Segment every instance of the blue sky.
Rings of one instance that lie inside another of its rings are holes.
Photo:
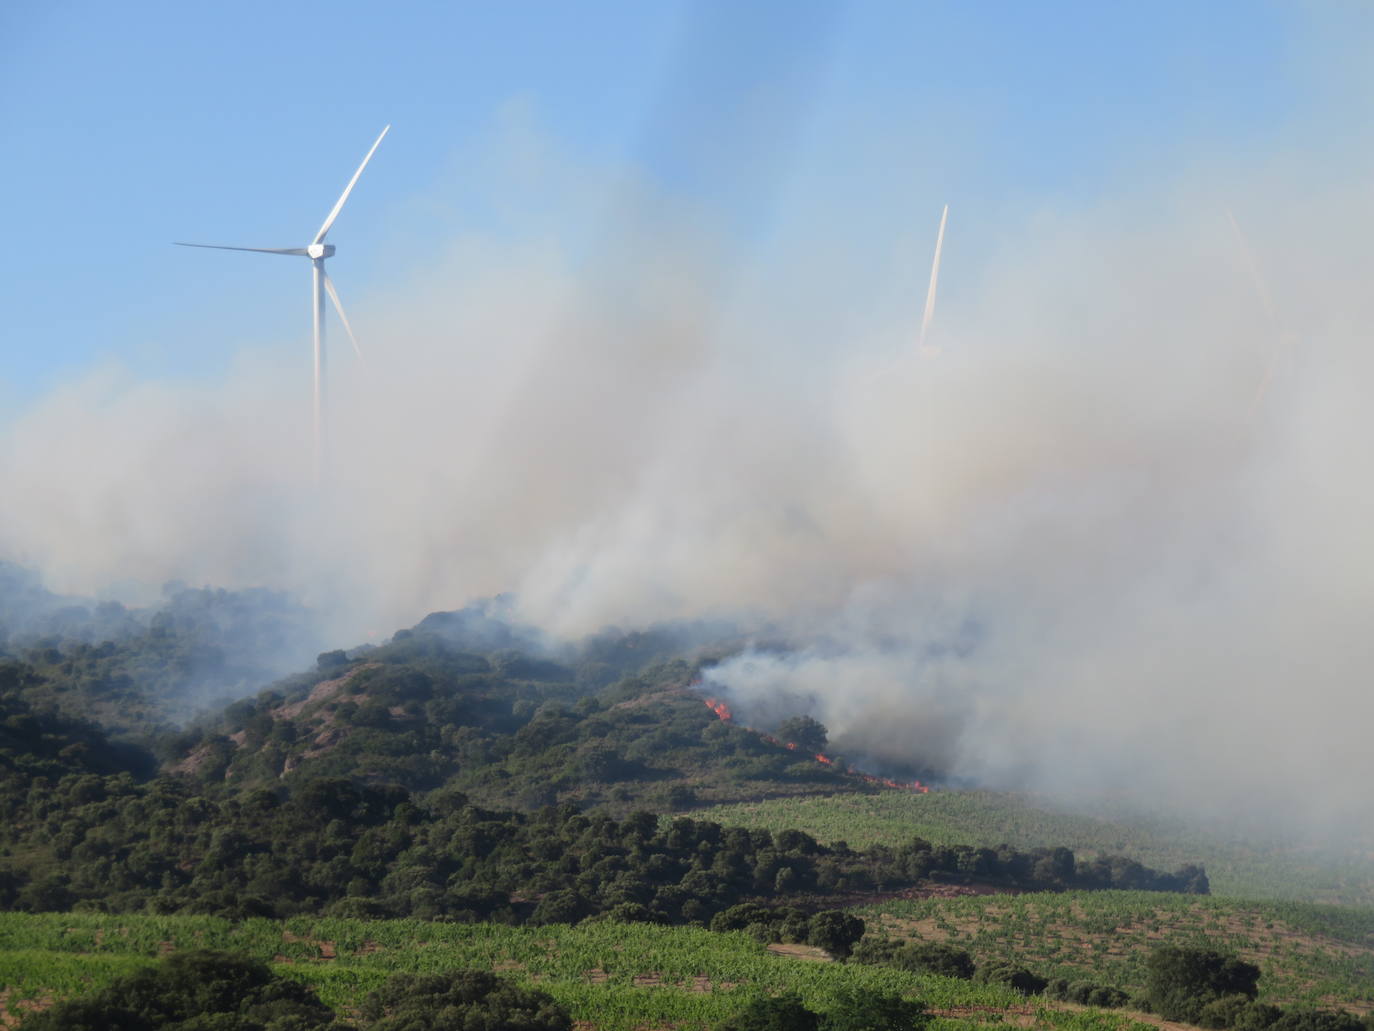
[[[1201,149],[1238,157],[1267,154],[1340,112],[1341,79],[1369,25],[1355,9],[1250,2],[1050,3],[627,3],[119,3],[13,0],[0,8],[0,121],[6,131],[0,290],[5,322],[0,398],[16,407],[94,364],[114,362],[144,376],[213,374],[244,344],[303,336],[307,270],[268,258],[191,252],[168,245],[174,238],[267,247],[304,244],[384,123],[395,125],[332,235],[341,252],[330,268],[351,307],[409,272],[398,241],[428,232],[524,233],[594,226],[601,212],[531,208],[513,218],[495,209],[481,159],[515,110],[555,152],[584,167],[623,168],[710,216],[763,261],[791,211],[807,210],[838,233],[879,234],[895,225],[929,236],[943,201],[956,212],[949,252],[975,264],[996,225],[1030,210],[1072,208],[1161,173]]]

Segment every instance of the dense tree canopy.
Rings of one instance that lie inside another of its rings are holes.
[[[669,923],[709,923],[716,914],[745,902],[796,904],[812,914],[829,894],[892,890],[930,879],[989,882],[1024,888],[1123,888],[1206,891],[1200,868],[1167,875],[1114,856],[1081,862],[1067,849],[941,847],[922,840],[861,851],[822,845],[801,831],[748,831],[685,818],[661,827],[655,813],[733,791],[797,792],[855,785],[843,772],[742,727],[722,722],[689,687],[695,667],[681,658],[642,667],[683,647],[674,633],[602,633],[554,659],[524,650],[529,637],[479,609],[431,616],[384,647],[320,653],[314,671],[291,678],[186,730],[154,740],[162,767],[145,748],[113,743],[100,728],[62,714],[62,703],[96,654],[59,648],[39,666],[20,658],[0,659],[0,908],[53,912],[80,904],[114,911],[199,912],[233,917],[326,914],[563,923],[604,915]],[[196,614],[231,620],[238,603],[213,593],[183,592],[146,639],[195,641]],[[135,650],[130,636],[106,658],[158,662],[158,648]],[[825,734],[816,722],[800,718],[793,729],[804,739]],[[825,947],[843,956],[845,934],[837,931]],[[805,935],[828,935],[824,919]]]
[[[796,745],[801,751],[813,754],[825,752],[828,746],[828,732],[825,726],[811,717],[803,715],[789,718],[779,725],[776,732],[778,738],[784,742]]]

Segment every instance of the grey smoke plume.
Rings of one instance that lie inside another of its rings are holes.
[[[87,592],[127,580],[285,586],[331,616],[344,646],[480,597],[513,591],[523,619],[561,635],[689,617],[771,620],[803,645],[788,656],[748,652],[711,675],[746,710],[780,695],[804,697],[847,750],[989,783],[1052,789],[1088,785],[1175,800],[1196,810],[1301,811],[1317,822],[1369,816],[1372,639],[1365,628],[1374,581],[1371,522],[1370,306],[1360,249],[1373,228],[1366,199],[1328,175],[1321,201],[1282,171],[1227,188],[1141,192],[1003,228],[977,279],[947,263],[938,360],[911,352],[922,282],[852,277],[872,239],[837,239],[790,212],[790,258],[765,249],[741,264],[726,233],[641,184],[573,169],[547,145],[521,148],[504,207],[537,196],[576,215],[611,193],[624,223],[588,262],[571,218],[491,236],[461,235],[389,290],[350,302],[371,363],[335,362],[332,481],[319,493],[308,486],[308,384],[298,340],[244,356],[224,382],[137,382],[103,369],[40,400],[14,419],[0,452],[0,553],[46,572],[55,590]],[[1257,407],[1276,337],[1225,213],[1242,219],[1290,340]]]

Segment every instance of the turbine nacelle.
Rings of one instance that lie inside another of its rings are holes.
[[[305,250],[306,255],[313,259],[321,259],[333,256],[336,252],[335,246],[331,244],[317,243],[311,243]]]

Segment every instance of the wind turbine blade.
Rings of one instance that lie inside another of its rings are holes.
[[[391,127],[389,123],[382,131],[363,160],[319,230],[312,243],[317,244],[321,243],[334,222],[359,178],[378,146]]]
[[[1264,314],[1274,331],[1274,337],[1270,343],[1263,361],[1263,370],[1251,406],[1252,414],[1263,400],[1267,390],[1275,375],[1280,357],[1288,342],[1288,334],[1285,333],[1277,312],[1273,297],[1254,251],[1232,210],[1228,206],[1226,213],[1240,250],[1250,273],[1256,294]]]
[[[220,249],[284,255],[304,256],[308,255],[308,251],[304,248],[276,249],[253,248],[218,245],[209,245],[181,242],[174,242],[175,245],[211,249]]]
[[[338,294],[330,278],[327,273],[323,273],[323,283],[359,360],[364,361],[362,353],[343,308]]]
[[[1240,250],[1250,274],[1255,291],[1267,320],[1277,328],[1279,324],[1273,299],[1254,252],[1232,210],[1228,206],[1226,213]]]
[[[924,347],[927,333],[932,320],[935,305],[943,242],[948,212],[948,203],[943,208],[938,234],[928,291],[922,321],[918,346]]]

